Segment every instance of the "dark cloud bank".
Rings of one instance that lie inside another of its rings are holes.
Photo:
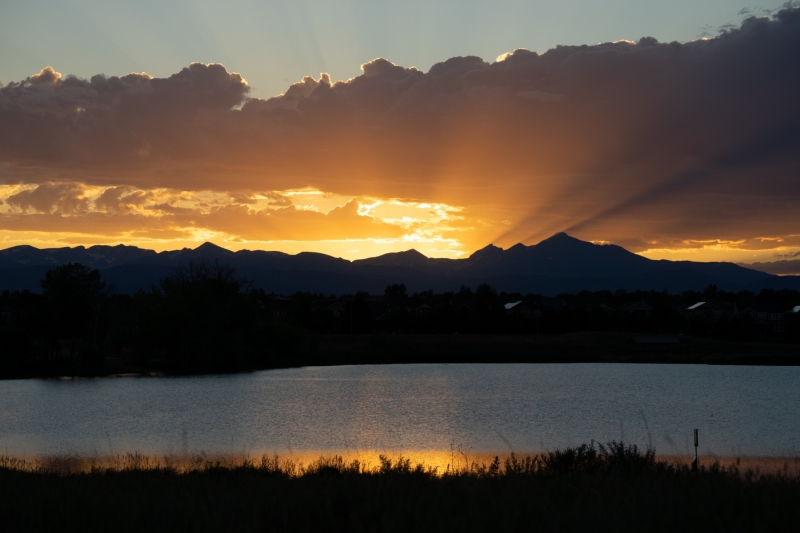
[[[285,94],[268,100],[249,98],[245,79],[219,65],[193,64],[164,80],[137,73],[119,77],[94,76],[89,80],[60,75],[48,68],[21,82],[11,82],[0,89],[0,181],[66,183],[73,181],[103,185],[229,190],[277,190],[306,186],[348,194],[431,199],[464,204],[491,202],[517,207],[529,215],[508,233],[533,238],[566,228],[586,237],[608,238],[636,249],[642,238],[752,238],[766,235],[800,233],[800,15],[799,9],[784,9],[771,18],[752,18],[712,39],[683,43],[659,43],[654,39],[586,46],[561,46],[541,54],[520,49],[491,64],[477,57],[456,57],[435,65],[426,73],[378,59],[364,65],[362,75],[343,83],[309,77],[291,86]],[[69,198],[69,190],[49,188],[17,197],[18,204],[34,206],[50,197]]]

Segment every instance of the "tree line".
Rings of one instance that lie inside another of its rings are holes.
[[[282,337],[272,333],[273,326],[254,291],[228,265],[206,261],[191,261],[180,266],[149,291],[139,291],[133,295],[117,294],[111,285],[102,279],[99,271],[80,264],[72,263],[49,269],[41,283],[41,295],[28,292],[2,293],[3,319],[0,352],[3,368],[8,369],[35,363],[44,368],[62,369],[67,363],[71,368],[89,372],[101,366],[109,354],[146,366],[156,359],[171,369],[190,371],[233,371],[265,363],[262,359],[281,346],[267,342]]]
[[[182,263],[150,290],[120,295],[98,270],[74,262],[49,269],[40,283],[41,293],[4,291],[0,296],[0,373],[33,367],[43,374],[65,372],[101,372],[109,357],[146,368],[154,365],[177,372],[223,372],[274,366],[275,361],[313,350],[316,335],[392,333],[407,334],[463,334],[556,335],[580,331],[624,331],[634,333],[686,334],[732,340],[761,340],[749,319],[732,315],[714,322],[688,317],[682,310],[698,301],[712,301],[724,309],[753,303],[770,303],[787,309],[800,303],[798,291],[724,292],[711,285],[703,291],[689,291],[679,294],[650,291],[586,291],[549,298],[539,295],[498,292],[488,285],[437,294],[430,291],[409,293],[403,283],[388,284],[383,295],[357,294],[337,296],[301,292],[288,296],[266,294],[241,277],[228,264],[201,260]],[[800,342],[800,323],[788,321],[779,341]],[[647,312],[625,312],[626,306],[634,302],[646,303]]]

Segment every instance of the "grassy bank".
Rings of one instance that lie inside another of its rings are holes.
[[[0,461],[0,512],[5,530],[82,528],[87,531],[163,531],[272,530],[315,531],[319,529],[361,531],[455,530],[464,531],[511,530],[585,531],[612,530],[795,531],[800,524],[800,480],[788,475],[757,476],[712,465],[694,474],[687,467],[656,459],[654,453],[612,443],[605,446],[586,446],[524,458],[509,457],[503,460],[440,470],[402,460],[385,459],[373,465],[336,458],[321,459],[305,466],[266,456],[260,460],[226,464],[199,459],[188,468],[134,456],[112,468],[96,466],[87,473],[70,473],[69,462],[35,463]]]

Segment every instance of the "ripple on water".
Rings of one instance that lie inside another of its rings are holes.
[[[0,382],[0,452],[11,454],[78,454],[103,456],[136,451],[149,454],[212,453],[398,452],[405,450],[446,453],[455,447],[472,452],[500,451],[535,452],[589,442],[622,439],[645,447],[652,443],[660,453],[684,456],[692,452],[691,432],[699,427],[701,454],[724,456],[800,456],[800,368],[684,365],[582,364],[458,364],[454,365],[378,365],[298,368],[236,375],[148,379],[21,380]]]

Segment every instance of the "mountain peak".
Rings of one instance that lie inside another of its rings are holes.
[[[207,241],[202,244],[195,249],[223,249],[223,248],[209,241]]]
[[[541,250],[584,250],[595,246],[592,243],[575,238],[564,232],[559,232],[550,237],[539,242],[535,247]]]
[[[205,242],[193,250],[196,252],[210,253],[219,254],[224,254],[226,255],[235,253],[210,242]]]
[[[387,253],[376,257],[365,259],[355,260],[354,263],[368,264],[373,265],[398,266],[408,266],[413,267],[427,264],[429,258],[415,249],[412,249],[404,251]]]
[[[565,232],[558,232],[550,237],[541,241],[540,244],[547,242],[586,242],[578,239],[569,235]]]
[[[485,247],[476,251],[469,256],[470,259],[480,259],[497,256],[503,253],[503,249],[492,244],[490,244]]]
[[[417,259],[421,258],[426,259],[428,257],[413,248],[408,250],[396,252],[391,252],[380,255],[371,259],[395,257],[396,258],[413,258]]]

